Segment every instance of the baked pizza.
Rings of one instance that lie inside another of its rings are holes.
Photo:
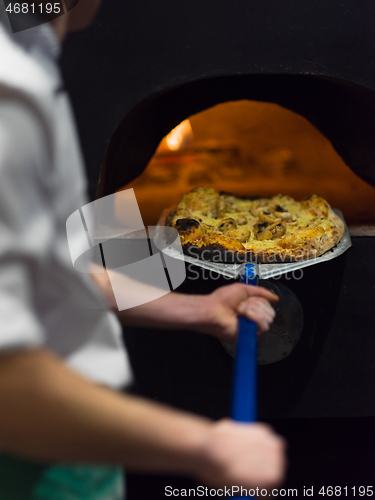
[[[177,207],[168,214],[166,224],[178,230],[184,251],[188,255],[215,262],[226,262],[230,263],[249,261],[265,263],[298,261],[318,257],[336,245],[344,235],[344,224],[340,217],[334,213],[327,201],[315,194],[299,202],[288,196],[280,194],[273,197],[242,197],[229,193],[219,192],[209,187],[197,187],[184,195]]]

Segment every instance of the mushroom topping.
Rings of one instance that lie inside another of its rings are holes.
[[[258,217],[261,223],[265,222],[269,222],[272,223],[278,215],[276,215],[270,207],[263,207],[265,208],[258,209]]]
[[[262,230],[268,227],[269,223],[268,221],[264,221],[266,222],[259,223],[254,226],[254,229],[257,230],[259,229]]]
[[[240,228],[236,229],[230,229],[223,234],[226,236],[236,239],[242,243],[244,243],[249,239],[250,235],[251,234],[249,230],[245,228]]]
[[[266,228],[260,229],[255,232],[255,234],[256,238],[260,241],[272,239],[272,233]]]
[[[228,210],[230,206],[230,204],[227,200],[220,198],[217,202],[216,208],[217,210],[217,217],[223,217]]]
[[[275,209],[275,213],[276,217],[280,218],[283,220],[290,220],[294,217],[293,216],[287,209],[285,205],[284,206],[276,205]]]
[[[280,219],[276,219],[270,223],[266,221],[255,225],[254,228],[256,238],[261,241],[263,240],[279,238],[285,234],[286,228],[285,223]]]
[[[268,228],[269,223],[266,221],[265,222],[257,224],[254,227],[254,233],[256,238],[261,241],[265,240],[270,239],[272,238],[272,234],[270,230]]]
[[[268,225],[267,229],[271,232],[272,236],[272,239],[278,238],[284,235],[286,230],[286,227],[284,222],[279,218],[274,220],[272,224]]]
[[[281,222],[282,223],[278,223],[272,231],[272,239],[274,239],[282,237],[285,233],[286,227],[285,228],[285,223]]]
[[[274,226],[275,228],[277,224],[281,222],[281,218],[277,218],[272,220],[271,224],[268,225],[268,229],[270,230],[274,229]]]
[[[275,210],[277,212],[287,212],[287,209],[286,208],[279,205],[276,205]]]
[[[219,231],[223,232],[224,233],[230,229],[234,229],[237,227],[236,224],[235,220],[232,218],[223,218],[218,227]]]
[[[261,223],[268,222],[272,222],[273,220],[269,213],[268,212],[266,213],[260,212],[258,216]]]
[[[244,216],[239,216],[237,220],[237,224],[239,225],[243,225],[247,223],[247,218]]]
[[[292,215],[290,212],[284,212],[280,214],[281,219],[284,220],[291,220],[293,216]]]

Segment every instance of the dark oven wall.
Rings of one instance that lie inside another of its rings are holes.
[[[125,128],[117,144],[115,136],[110,153],[111,163],[104,176],[103,194],[108,194],[141,173],[162,136],[188,114],[231,96],[231,80],[216,77],[248,75],[295,75],[305,81],[303,75],[311,78],[300,86],[295,79],[274,80],[266,78],[267,84],[283,105],[304,114],[329,137],[346,162],[367,181],[373,183],[373,90],[375,86],[375,14],[371,0],[335,0],[324,2],[289,0],[281,3],[276,0],[250,1],[184,1],[176,3],[171,0],[128,2],[106,0],[103,4],[97,23],[86,32],[74,35],[67,41],[62,62],[63,73],[74,103],[88,171],[90,195],[95,196],[101,165],[110,140],[120,123]],[[182,106],[183,98],[190,95],[196,85],[210,94],[197,102],[190,96],[191,106],[187,109]],[[139,126],[147,126],[147,133],[140,142],[134,140],[137,121]],[[297,88],[284,97],[279,95],[280,89],[297,84]],[[206,79],[216,83],[208,91]],[[129,167],[126,173],[123,168],[124,159]],[[272,94],[264,97],[272,101]],[[354,87],[348,86],[345,82],[353,83]],[[313,88],[309,94],[305,87]],[[335,133],[336,125],[341,130]],[[327,103],[330,109],[327,117]]]

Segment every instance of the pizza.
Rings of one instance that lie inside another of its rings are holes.
[[[243,197],[224,192],[219,192],[209,187],[196,187],[183,196],[177,207],[169,213],[166,219],[166,225],[176,228],[179,233],[184,253],[191,256],[210,261],[231,263],[248,261],[266,263],[299,261],[318,257],[336,245],[344,235],[344,224],[341,218],[335,214],[326,200],[315,194],[299,202],[289,196],[280,194],[273,197]]]

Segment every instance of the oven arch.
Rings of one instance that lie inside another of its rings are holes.
[[[102,167],[98,189],[98,197],[113,193],[139,176],[145,169],[162,138],[181,122],[190,116],[220,103],[245,99],[274,103],[301,115],[314,125],[332,144],[334,148],[353,172],[371,185],[375,186],[375,108],[375,96],[371,91],[361,86],[344,80],[308,75],[233,75],[212,77],[189,82],[175,87],[162,89],[140,102],[130,110],[118,126],[110,141]]]

